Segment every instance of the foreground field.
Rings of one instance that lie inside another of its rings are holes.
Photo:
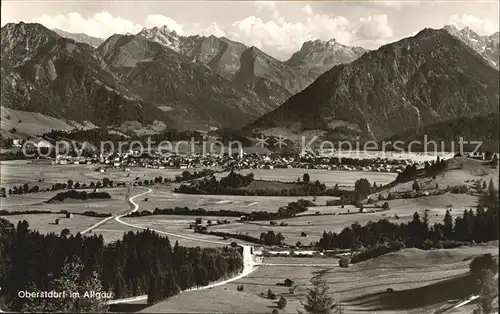
[[[407,249],[368,261],[352,265],[348,269],[336,267],[334,259],[312,258],[303,258],[304,263],[323,263],[332,259],[332,267],[278,266],[262,266],[248,276],[224,286],[209,290],[183,293],[144,310],[144,312],[187,312],[264,313],[272,311],[281,295],[287,299],[287,306],[280,313],[297,313],[297,310],[303,310],[300,302],[305,302],[307,290],[311,285],[310,280],[314,275],[321,273],[328,283],[335,299],[341,303],[345,313],[375,313],[379,314],[414,313],[433,313],[441,307],[455,303],[468,295],[470,288],[470,277],[467,276],[469,263],[474,256],[486,253],[498,254],[498,242],[489,244],[445,250],[424,251],[416,249]],[[289,278],[299,285],[294,294],[290,293],[289,288],[277,285]],[[276,301],[270,300],[265,297],[269,288],[277,295]],[[286,262],[287,258],[269,258],[268,263]],[[237,285],[243,285],[245,291],[237,292]],[[395,289],[395,294],[386,293],[387,288]]]

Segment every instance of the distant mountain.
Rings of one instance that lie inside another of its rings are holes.
[[[153,41],[143,36],[142,32],[137,35],[115,35],[109,38],[99,47],[98,51],[110,69],[126,86],[130,86],[132,92],[139,97],[148,101],[163,109],[167,115],[173,117],[186,128],[239,127],[243,121],[248,122],[274,108],[259,99],[256,95],[234,88],[229,81],[218,75],[207,65],[192,59],[161,44],[157,40]]]
[[[458,38],[468,46],[473,49],[487,60],[491,65],[497,69],[499,69],[499,32],[488,36],[481,36],[474,32],[470,28],[466,27],[459,31],[455,26],[451,25],[447,25],[443,28],[447,31],[452,35]]]
[[[201,36],[181,36],[171,30],[166,26],[149,29],[145,28],[138,34],[148,39],[161,44],[166,47],[189,57],[195,60],[206,64],[219,75],[226,79],[231,80],[240,66],[240,56],[248,47],[240,43],[232,41],[224,37],[219,38],[212,35],[207,37]]]
[[[175,122],[164,115],[162,111],[155,106],[138,98],[130,97],[126,87],[120,84],[116,80],[107,70],[104,61],[91,46],[61,37],[52,31],[39,24],[6,24],[1,30],[2,44],[2,105],[11,108],[42,113],[55,117],[61,117],[78,121],[88,120],[100,125],[108,125],[119,124],[125,121],[138,121],[142,123],[152,123],[156,120],[161,121],[174,128]]]
[[[77,42],[84,43],[94,47],[98,47],[104,40],[100,38],[92,37],[82,33],[73,33],[67,32],[59,29],[55,29],[52,31],[56,32],[59,36],[75,40]]]
[[[303,91],[290,98],[280,107],[260,118],[244,129],[249,130],[276,133],[278,129],[299,134],[309,130],[318,130],[334,137],[336,132],[372,139],[380,139],[408,129],[459,117],[494,112],[498,112],[499,90],[499,72],[493,68],[479,55],[461,41],[444,30],[424,29],[416,35],[382,47],[375,51],[368,52],[353,62],[336,66],[329,71],[323,74]]]
[[[315,78],[326,71],[339,64],[349,63],[357,59],[367,51],[363,48],[359,47],[351,47],[345,46],[339,43],[334,39],[327,41],[317,40],[305,42],[302,46],[300,50],[293,54],[291,58],[285,62],[287,65],[296,68],[306,69],[312,73],[308,74]]]
[[[277,107],[294,94],[300,92],[317,78],[321,74],[335,65],[350,62],[356,59],[366,51],[362,48],[356,47],[352,48],[341,45],[333,40],[326,42],[320,41],[308,42],[303,45],[301,50],[286,62],[279,61],[255,47],[250,47],[223,37],[219,38],[213,35],[208,37],[198,36],[181,36],[165,26],[160,28],[144,29],[138,34],[164,46],[205,64],[224,78],[235,83],[235,86],[255,95],[273,107]]]
[[[424,126],[419,128],[413,128],[394,135],[384,140],[393,143],[397,141],[402,141],[406,143],[413,141],[417,141],[424,142],[424,136],[427,136],[428,142],[435,141],[439,146],[442,141],[449,149],[454,142],[456,152],[460,149],[459,144],[461,138],[465,144],[474,148],[477,143],[467,143],[470,141],[476,142],[481,140],[482,144],[481,150],[499,151],[499,132],[500,118],[498,113],[491,113],[486,115],[479,115],[468,117],[462,117]]]

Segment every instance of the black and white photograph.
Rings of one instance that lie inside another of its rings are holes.
[[[239,1],[235,0],[2,0],[1,8],[0,205],[0,313],[108,313],[367,314],[498,314],[500,66],[499,40],[500,4],[498,0]]]

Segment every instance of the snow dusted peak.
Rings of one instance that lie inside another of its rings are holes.
[[[161,27],[154,27],[150,29],[144,28],[138,35],[142,36],[148,39],[156,42],[166,47],[174,50],[179,52],[179,43],[180,41],[179,36],[176,31],[172,30],[166,25]]]

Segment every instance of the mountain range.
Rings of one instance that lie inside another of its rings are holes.
[[[336,139],[354,138],[358,136],[365,139],[381,139],[408,129],[455,118],[480,114],[498,113],[499,103],[499,72],[480,54],[444,29],[424,29],[416,35],[381,47],[374,51],[368,52],[351,63],[338,65],[323,74],[303,91],[289,98],[283,105],[246,126],[244,130],[272,134],[279,132],[299,134],[312,131],[321,132],[323,136]]]
[[[330,138],[351,138],[358,136],[368,139],[381,139],[407,130],[465,116],[498,112],[498,33],[488,36],[480,36],[468,29],[459,30],[450,26],[437,30],[425,29],[415,35],[370,51],[357,47],[347,47],[332,39],[328,41],[315,40],[306,42],[287,61],[280,61],[260,50],[223,37],[209,36],[182,36],[166,27],[146,28],[136,34],[114,35],[104,40],[81,34],[46,29],[42,24],[9,23],[1,29],[2,44],[1,67],[2,106],[20,110],[42,113],[49,116],[77,121],[89,121],[97,125],[119,129],[126,125],[142,128],[154,125],[156,129],[187,129],[242,128],[246,131],[275,133],[279,131],[297,134],[310,131],[318,132]]]
[[[145,29],[135,35],[114,35],[104,41],[82,34],[73,34],[58,30],[52,31],[39,24],[9,23],[2,28],[2,92],[2,105],[11,108],[38,112],[57,117],[77,120],[86,119],[98,125],[110,125],[117,126],[128,121],[137,121],[141,124],[162,123],[168,128],[195,129],[207,129],[223,127],[238,127],[277,107],[292,95],[300,91],[313,81],[321,72],[341,62],[353,61],[365,51],[361,48],[354,49],[340,45],[336,52],[338,58],[329,58],[331,44],[325,44],[323,62],[309,61],[307,53],[302,55],[301,62],[291,65],[273,58],[256,48],[232,41],[224,37],[180,36],[166,27]],[[322,52],[316,48],[315,57]],[[345,56],[341,51],[345,47]]]

